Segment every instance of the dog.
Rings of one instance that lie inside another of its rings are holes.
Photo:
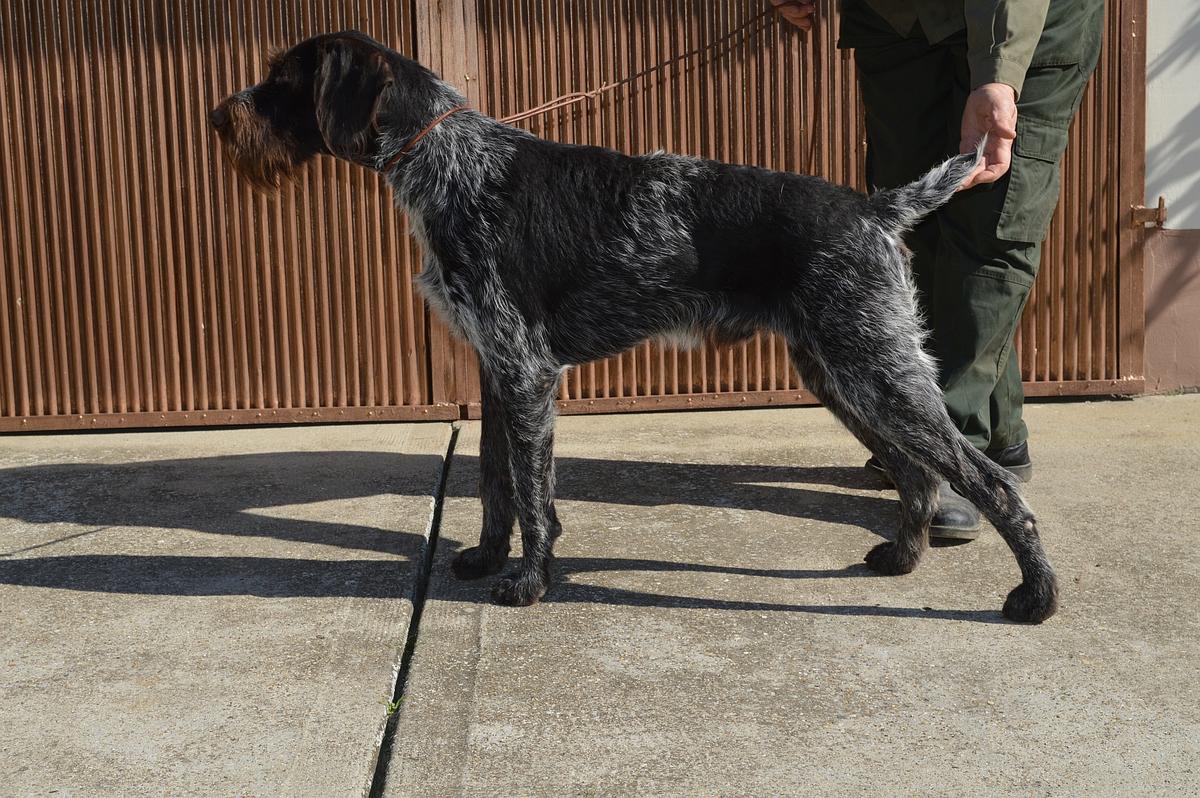
[[[500,573],[507,563],[514,521],[519,522],[524,552],[518,566],[495,581],[491,596],[499,604],[524,606],[540,600],[551,582],[552,545],[562,530],[554,507],[554,396],[567,367],[614,355],[651,337],[737,341],[765,328],[784,337],[803,383],[887,468],[898,491],[902,513],[896,539],[871,548],[864,561],[878,574],[908,574],[926,550],[940,476],[981,510],[1015,554],[1023,581],[1008,594],[1002,613],[1014,621],[1041,623],[1057,609],[1057,581],[1039,539],[1035,518],[1021,497],[1015,479],[965,440],[947,416],[925,339],[902,235],[952,197],[980,162],[981,150],[949,159],[911,184],[867,196],[816,178],[663,153],[631,157],[606,148],[552,143],[468,108],[461,94],[418,63],[355,31],[316,36],[272,57],[264,81],[224,99],[209,115],[233,168],[254,185],[269,190],[314,156],[333,156],[382,173],[412,223],[424,256],[419,285],[431,305],[479,354],[482,387],[481,486],[483,522],[479,545],[460,552],[451,567],[458,578],[473,579]]]

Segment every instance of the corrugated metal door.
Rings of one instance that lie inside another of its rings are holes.
[[[458,407],[435,407],[430,386],[426,313],[411,284],[416,253],[381,181],[370,172],[321,158],[275,198],[254,194],[223,164],[205,114],[222,97],[261,78],[268,52],[320,31],[358,28],[411,55],[416,43],[412,4],[378,0],[246,2],[239,0],[6,0],[0,16],[0,188],[0,429],[17,429],[458,417]]]
[[[0,296],[0,430],[454,417],[479,401],[473,354],[428,315],[411,287],[417,256],[376,175],[322,158],[275,199],[252,194],[222,163],[203,114],[223,95],[260,77],[267,52],[317,32],[356,27],[437,69],[483,109],[502,117],[564,93],[600,85],[722,38],[764,8],[760,0],[714,3],[697,0],[443,0],[439,3],[337,0],[271,2],[114,0],[9,0],[0,16]],[[1018,345],[1030,394],[1133,393],[1141,389],[1141,233],[1129,226],[1129,206],[1142,198],[1145,0],[1112,0],[1102,61],[1071,134],[1060,207]],[[827,6],[819,29],[808,40],[771,25],[596,101],[524,122],[539,135],[639,152],[662,149],[819,175],[863,189],[861,125],[851,62],[834,48],[835,11]],[[571,371],[561,389],[564,412],[804,403],[811,400],[791,371],[782,342],[764,334],[734,347],[686,352],[650,345]]]

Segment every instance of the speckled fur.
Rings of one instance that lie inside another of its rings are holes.
[[[479,353],[484,402],[481,459],[484,518],[480,544],[459,554],[453,569],[463,579],[496,574],[506,565],[514,520],[521,528],[524,557],[492,587],[497,602],[523,606],[539,600],[550,585],[553,542],[561,530],[554,507],[554,396],[563,368],[614,354],[653,336],[736,340],[764,327],[785,336],[806,386],[887,465],[899,489],[902,514],[897,540],[876,546],[865,558],[871,568],[890,575],[910,572],[925,552],[939,475],[979,507],[1012,548],[1024,578],[1003,607],[1010,619],[1039,622],[1056,610],[1057,583],[1039,541],[1035,522],[1012,477],[977,451],[958,433],[945,412],[917,307],[902,238],[904,231],[951,197],[977,163],[978,153],[951,159],[909,186],[868,197],[814,178],[661,153],[631,157],[603,148],[552,143],[468,109],[445,118],[394,166],[391,161],[426,124],[465,100],[428,70],[360,34],[342,33],[309,39],[275,59],[268,79],[225,102],[242,103],[235,121],[218,126],[234,162],[264,184],[316,154],[333,155],[385,173],[400,207],[409,214],[425,255],[419,285],[431,304]],[[262,117],[250,130],[239,130],[249,106]],[[268,163],[257,163],[256,149],[271,156]]]

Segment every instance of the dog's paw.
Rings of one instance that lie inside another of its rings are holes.
[[[486,550],[482,547],[478,546],[461,551],[451,563],[451,570],[455,577],[461,580],[473,580],[496,574],[502,569],[507,559],[507,553],[493,552]]]
[[[1016,622],[1037,624],[1043,622],[1054,614],[1058,607],[1057,584],[1052,578],[1041,583],[1023,583],[1010,592],[1003,607],[1004,616]]]
[[[883,575],[900,575],[909,573],[914,570],[919,561],[919,556],[915,556],[903,549],[893,542],[885,542],[876,546],[864,557],[864,561],[871,570]]]
[[[534,604],[546,593],[547,587],[546,580],[534,574],[522,571],[501,578],[494,585],[491,593],[493,601],[498,604],[508,606],[528,606]]]

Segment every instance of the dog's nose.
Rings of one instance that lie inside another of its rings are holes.
[[[229,118],[227,113],[221,108],[219,107],[212,110],[209,115],[209,120],[214,128],[219,129],[225,125]]]

